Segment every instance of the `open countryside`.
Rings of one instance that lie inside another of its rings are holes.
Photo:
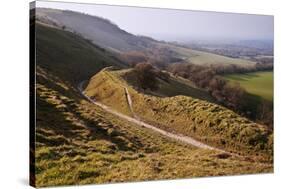
[[[248,174],[273,173],[273,148],[274,140],[273,117],[273,33],[262,32],[264,27],[269,27],[265,31],[272,31],[272,16],[264,16],[265,23],[260,22],[260,16],[239,14],[239,22],[235,22],[237,14],[232,14],[171,10],[174,16],[167,14],[165,9],[161,10],[131,7],[125,7],[82,4],[48,2],[38,1],[35,9],[31,9],[31,31],[36,31],[35,65],[36,73],[36,115],[35,148],[31,149],[31,154],[36,160],[31,166],[31,185],[39,187],[125,182]],[[259,20],[260,30],[256,31],[251,23]],[[228,27],[213,27],[213,25],[222,26],[229,24],[233,26],[229,32]],[[266,104],[259,99],[266,98]],[[155,19],[145,19],[144,15]],[[127,18],[138,18],[138,23],[133,19]],[[165,30],[168,23],[169,31]]]
[[[224,76],[229,80],[235,82],[237,82],[248,92],[252,94],[257,95],[267,100],[272,101],[273,101],[273,72],[271,71],[268,71],[264,72],[258,72],[239,74],[231,74]]]

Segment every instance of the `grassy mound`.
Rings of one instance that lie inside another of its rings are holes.
[[[221,106],[197,99],[185,96],[178,96],[167,98],[162,98],[141,93],[135,90],[124,80],[119,76],[120,71],[105,69],[92,77],[86,89],[86,94],[93,97],[98,100],[115,109],[126,114],[130,112],[127,104],[124,87],[127,86],[133,102],[133,109],[142,119],[159,127],[168,131],[182,134],[193,137],[208,144],[224,149],[230,152],[234,152],[238,154],[254,156],[259,159],[272,160],[272,135],[266,127],[252,122]]]

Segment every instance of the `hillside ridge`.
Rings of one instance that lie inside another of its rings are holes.
[[[135,90],[131,86],[127,86],[133,102],[133,110],[141,119],[150,124],[157,125],[160,129],[193,137],[198,140],[206,142],[221,149],[226,149],[227,151],[243,155],[253,155],[259,153],[260,158],[266,158],[267,152],[272,150],[272,135],[266,126],[260,125],[240,116],[232,111],[219,105],[182,95],[171,97],[164,97],[164,98],[143,94]],[[104,69],[92,77],[88,85],[85,90],[86,95],[124,114],[133,117],[127,102],[124,86],[125,82],[119,79],[114,73],[116,70]]]
[[[40,8],[36,10],[36,18],[42,22],[47,23],[53,25],[59,26],[65,29],[83,36],[94,43],[102,47],[117,53],[135,50],[144,50],[148,46],[153,45],[154,41],[147,37],[139,36],[134,35],[122,29],[111,21],[107,19],[83,13],[65,10],[44,8]]]

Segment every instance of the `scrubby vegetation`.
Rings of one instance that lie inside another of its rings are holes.
[[[156,90],[158,87],[156,81],[157,74],[152,65],[147,63],[140,63],[135,66],[134,70],[136,74],[137,82],[139,87],[144,90],[148,89],[152,90]]]

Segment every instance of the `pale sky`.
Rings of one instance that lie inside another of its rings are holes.
[[[243,14],[223,13],[199,11],[176,10],[168,9],[145,8],[129,7],[102,5],[72,3],[36,1],[36,7],[42,7],[76,11],[102,17],[110,20],[116,24],[121,28],[133,34],[150,36],[161,40],[169,40],[206,39],[273,39],[274,27],[274,21],[273,16],[261,15]]]

